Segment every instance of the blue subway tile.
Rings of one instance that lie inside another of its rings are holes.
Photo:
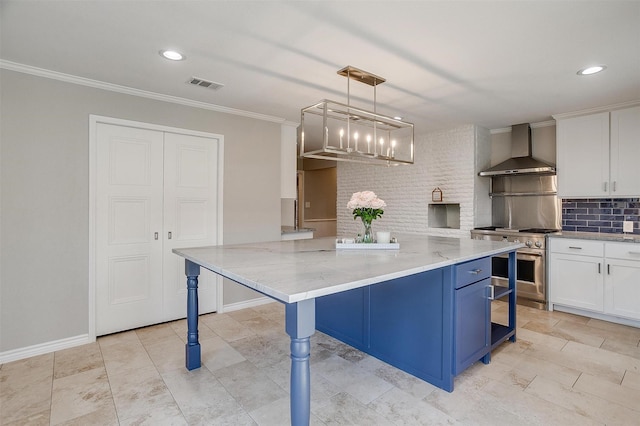
[[[585,227],[587,226],[582,227],[578,226],[577,228],[576,226],[576,231],[583,232],[599,232],[599,228],[597,227]]]
[[[575,216],[577,220],[600,220],[600,216],[596,214],[591,214],[581,215],[579,214]]]

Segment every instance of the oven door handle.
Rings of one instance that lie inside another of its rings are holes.
[[[538,258],[542,258],[544,254],[540,253],[526,253],[518,252],[517,251],[516,256],[518,260],[530,260],[535,261],[537,257]],[[508,254],[503,254],[495,257],[505,258],[508,258]]]

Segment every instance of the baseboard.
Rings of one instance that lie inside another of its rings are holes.
[[[254,299],[223,305],[223,313],[239,310],[253,307],[275,302],[274,300],[268,297],[262,297]]]
[[[639,328],[640,328],[640,321],[636,320],[613,316],[599,313],[566,306],[554,304],[551,310],[559,311],[588,317],[596,319]]]
[[[0,364],[2,364],[52,352],[67,349],[85,344],[93,343],[88,334],[77,336],[44,343],[23,348],[16,349],[0,353]],[[223,312],[229,312],[253,307],[275,302],[274,300],[268,297],[261,297],[255,299],[224,305],[223,306]]]
[[[49,353],[78,346],[92,342],[88,334],[86,334],[44,343],[3,352],[0,353],[0,364],[4,364],[10,362],[35,356]]]

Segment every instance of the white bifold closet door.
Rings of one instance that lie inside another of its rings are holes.
[[[186,317],[186,279],[184,273],[184,259],[170,252],[174,248],[213,245],[217,242],[218,164],[218,139],[108,124],[97,123],[96,270],[96,335],[102,335]],[[199,282],[199,308],[201,313],[216,311],[217,306],[216,275],[203,269]]]

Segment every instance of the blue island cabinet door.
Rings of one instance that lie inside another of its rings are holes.
[[[457,375],[490,352],[491,336],[490,318],[491,312],[489,293],[489,288],[491,284],[491,278],[487,278],[455,290],[455,354],[454,375]]]
[[[378,358],[411,374],[447,390],[452,390],[452,329],[453,287],[450,276],[450,267],[413,275],[370,286],[370,353]]]

